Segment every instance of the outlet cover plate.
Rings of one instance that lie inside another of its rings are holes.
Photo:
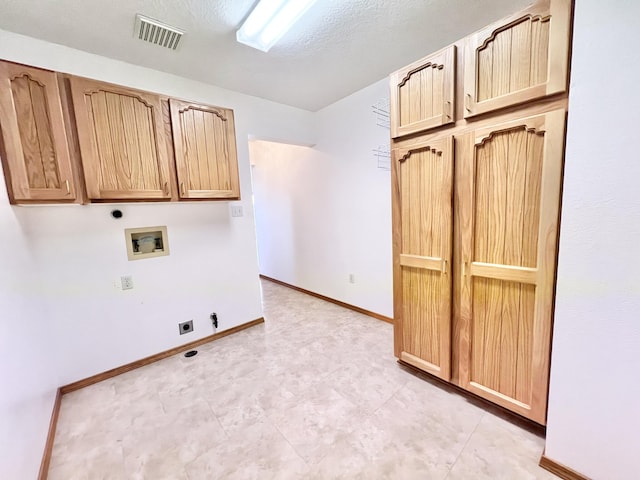
[[[179,331],[180,335],[181,335],[192,332],[194,330],[193,325],[193,320],[190,320],[185,322],[179,323]]]
[[[131,275],[123,275],[125,276],[121,276],[120,281],[121,279],[121,286],[122,290],[127,290],[132,289],[134,288],[133,279]]]
[[[243,206],[241,205],[231,205],[230,208],[231,213],[231,217],[242,217],[243,215]]]

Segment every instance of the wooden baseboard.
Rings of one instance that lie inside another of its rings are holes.
[[[263,323],[265,318],[261,317],[255,320],[233,327],[229,329],[188,343],[153,355],[133,362],[60,387],[61,394],[65,394],[113,377],[155,362],[182,352],[195,348],[199,346],[254,326]]]
[[[320,294],[304,289],[270,277],[260,274],[259,277],[277,284],[285,286],[292,289],[315,297],[340,306],[357,312],[377,319],[391,324],[395,324],[393,319],[371,311],[349,304],[343,302]]]
[[[545,456],[544,452],[541,457],[539,462],[539,466],[545,469],[559,477],[565,480],[590,480],[590,478],[575,471],[570,468],[563,465]]]
[[[38,476],[38,480],[47,480],[54,442],[61,401],[62,391],[61,393],[61,388],[57,388],[56,394],[52,411],[49,428],[44,450],[40,468]]]

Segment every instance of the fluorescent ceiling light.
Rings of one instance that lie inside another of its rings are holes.
[[[262,51],[267,52],[313,4],[316,0],[260,0],[254,9],[237,32],[237,41]]]

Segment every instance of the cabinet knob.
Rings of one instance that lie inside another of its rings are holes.
[[[168,182],[165,182],[163,186],[163,193],[168,196],[169,196],[169,191]]]
[[[181,196],[185,196],[186,193],[185,186],[184,182],[181,182],[180,186],[180,190]]]
[[[69,195],[71,194],[70,184],[69,180],[65,180],[65,184],[66,194]]]

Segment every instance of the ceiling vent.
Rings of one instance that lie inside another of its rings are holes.
[[[171,26],[162,23],[156,20],[137,14],[136,16],[134,36],[139,39],[150,43],[174,50],[178,48],[181,38],[185,32]]]

